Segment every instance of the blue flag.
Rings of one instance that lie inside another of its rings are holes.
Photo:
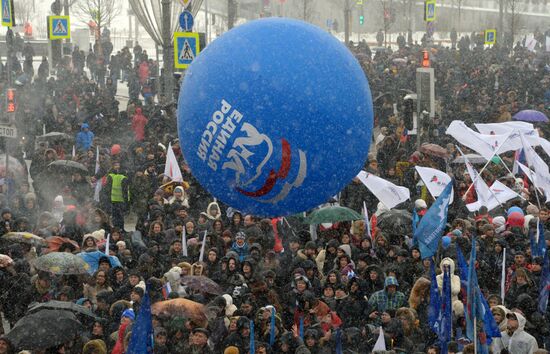
[[[272,348],[275,342],[275,330],[276,324],[275,311],[276,313],[275,307],[272,307],[271,310],[270,329],[270,336],[269,343]]]
[[[337,328],[336,330],[335,341],[335,350],[336,354],[343,354],[342,337],[342,332],[341,328]]]
[[[414,207],[412,215],[412,225],[413,241],[413,245],[417,245],[418,243],[418,242],[416,238],[416,230],[420,219],[417,212],[416,207]]]
[[[428,308],[428,322],[431,329],[436,333],[438,333],[437,327],[437,323],[441,306],[441,300],[437,282],[435,271],[435,265],[432,259],[430,266],[431,281],[430,290],[430,300]]]
[[[450,274],[450,270],[447,265],[444,270],[441,299],[441,305],[438,318],[437,325],[437,333],[440,344],[440,354],[447,354],[447,347],[450,340],[451,342],[452,328],[452,314],[451,310],[452,308],[451,293]]]
[[[414,236],[419,244],[422,259],[429,258],[433,256],[437,251],[438,245],[446,226],[447,220],[448,207],[450,202],[452,191],[453,183],[448,183],[444,190],[422,218],[419,223]]]
[[[546,253],[546,242],[544,233],[544,229],[543,225],[539,220],[538,227],[539,234],[538,241],[538,250],[541,257],[545,257],[544,256]]]
[[[548,306],[549,297],[550,293],[550,252],[546,252],[544,259],[542,273],[541,278],[540,291],[538,299],[538,310],[541,314],[545,313]]]
[[[249,354],[255,354],[255,342],[254,325],[254,321],[251,320],[250,323],[250,335],[249,350]]]
[[[461,283],[467,284],[468,274],[468,266],[466,262],[465,258],[459,246],[457,245],[456,249],[457,253],[457,262],[458,268],[460,272]]]
[[[473,341],[477,341],[478,352],[482,354],[489,354],[489,346],[492,337],[500,337],[500,332],[488,305],[479,288],[476,269],[475,270],[476,254],[476,239],[473,237],[468,271],[467,292],[467,302],[465,310],[466,326],[466,337]],[[473,324],[476,323],[477,329]]]
[[[127,353],[138,354],[146,354],[153,353],[153,346],[154,342],[151,309],[150,299],[147,289],[144,294],[137,318],[133,325]]]

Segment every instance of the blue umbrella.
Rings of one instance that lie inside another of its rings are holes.
[[[519,121],[534,122],[549,122],[549,120],[547,116],[543,113],[539,111],[533,110],[523,110],[513,115],[513,120]]]
[[[77,254],[77,256],[81,257],[84,261],[90,265],[90,269],[88,271],[91,275],[97,271],[99,264],[99,260],[103,257],[108,257],[110,261],[112,267],[122,266],[119,260],[116,256],[106,256],[105,253],[98,251],[94,251],[90,252],[82,252]]]

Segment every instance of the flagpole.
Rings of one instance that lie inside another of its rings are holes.
[[[537,204],[540,211],[541,207],[539,198],[538,193],[539,191],[537,190],[538,188],[535,183],[535,182],[531,168],[531,166],[530,159],[526,158],[529,169],[529,173],[531,177],[531,181],[533,184],[537,201]],[[522,144],[523,149],[526,150],[527,150],[526,146],[525,145],[525,140],[522,133],[520,131],[520,136]],[[531,147],[532,149],[532,145],[528,147]],[[526,156],[527,157],[527,153]]]
[[[467,194],[473,185],[474,186],[476,180],[479,178],[483,181],[481,177],[481,172],[478,172],[477,177],[476,175],[474,179],[472,179],[472,183],[470,187],[464,195],[463,199],[464,201],[467,196]],[[491,193],[492,195],[499,204],[500,206],[504,206],[503,205],[496,196],[494,192],[492,191],[490,187],[488,187],[488,189]],[[462,156],[464,156],[466,162],[466,158],[464,154],[460,148],[456,145],[454,146],[458,149]],[[474,169],[472,165],[472,169]]]
[[[486,168],[491,161],[492,157],[497,156],[500,150],[505,144],[509,139],[512,134],[511,132],[508,136],[502,143],[488,160],[481,170],[481,171],[477,172],[479,177]],[[476,181],[474,179],[471,186],[470,184],[470,186],[467,190],[465,194],[466,196]],[[456,147],[458,148],[459,147],[455,144]]]
[[[473,320],[474,338],[474,354],[477,354],[477,324],[475,310],[473,316]]]
[[[501,302],[504,303],[505,289],[505,284],[506,270],[505,272],[506,266],[505,267],[506,261],[506,248],[504,248],[503,251],[503,255],[501,275]]]

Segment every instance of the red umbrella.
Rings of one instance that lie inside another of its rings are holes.
[[[422,144],[420,148],[419,151],[428,155],[444,158],[448,158],[448,153],[446,149],[436,144],[430,143],[424,143],[426,144]]]

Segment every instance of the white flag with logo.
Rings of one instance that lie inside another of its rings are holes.
[[[546,36],[546,51],[549,52],[550,52],[550,36]]]
[[[167,149],[167,151],[164,174],[169,177],[170,177],[172,181],[179,182],[183,182],[182,174],[178,163],[170,143]]]
[[[379,335],[375,344],[373,348],[373,352],[376,351],[386,351],[386,345],[385,341],[384,332],[381,326],[379,328]]]
[[[464,159],[466,167],[471,179],[474,184],[474,188],[476,192],[478,200],[481,206],[485,205],[491,194],[489,188],[485,182],[473,166],[465,155],[462,155]]]
[[[439,170],[427,167],[415,166],[415,168],[420,177],[426,186],[431,195],[436,198],[441,194],[447,185],[447,184],[451,182],[451,177],[445,173]],[[454,197],[454,193],[451,191],[450,205],[453,201]]]
[[[530,51],[534,51],[537,43],[537,41],[534,37],[534,34],[528,34],[526,37],[525,43],[525,47]]]
[[[454,138],[461,144],[475,151],[489,161],[498,149],[499,154],[505,151],[498,148],[505,142],[509,134],[493,135],[485,135],[477,132],[468,127],[463,121],[454,120],[449,126],[446,131],[446,135],[450,135]]]
[[[521,138],[524,145],[523,149],[525,154],[526,159],[530,168],[533,168],[535,174],[529,173],[528,175],[536,187],[542,189],[548,201],[550,196],[550,184],[549,167],[544,161],[536,152],[533,147],[529,145],[523,135],[521,133]]]
[[[499,181],[495,181],[491,187],[489,192],[490,194],[486,201],[482,204],[479,200],[476,202],[468,204],[466,206],[470,212],[478,211],[481,206],[486,206],[489,212],[490,211],[509,200],[520,196],[517,193],[506,186]]]
[[[362,171],[357,176],[360,180],[384,205],[390,209],[403,202],[410,199],[410,192],[408,188],[396,185],[375,175]]]

